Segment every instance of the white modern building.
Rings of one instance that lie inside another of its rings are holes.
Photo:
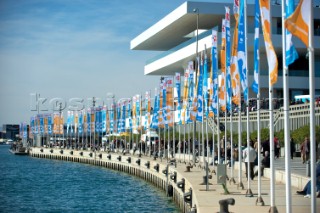
[[[235,23],[232,10],[233,6],[232,1],[224,1],[217,0],[210,2],[195,2],[189,1],[184,3],[132,40],[130,45],[132,50],[141,50],[160,51],[159,55],[147,61],[144,70],[144,75],[156,75],[163,76],[174,75],[175,72],[183,73],[189,60],[195,60],[196,56],[196,47],[198,43],[198,52],[203,51],[206,45],[208,52],[211,52],[211,32],[213,28],[217,29],[219,33],[218,40],[218,46],[221,46],[221,22],[225,15],[225,6],[229,6],[231,10],[231,29],[232,31]],[[307,49],[299,39],[293,37],[293,42],[299,54],[299,59],[289,66],[289,89],[291,100],[296,95],[303,95],[309,93],[308,64]],[[280,98],[283,97],[282,71],[281,14],[281,6],[276,1],[272,1],[272,40],[277,54],[279,65],[279,76],[278,81],[274,87],[274,97]],[[320,95],[320,6],[315,5],[314,10],[314,28],[315,77],[316,95]],[[254,27],[254,6],[253,1],[248,1],[247,9],[248,31],[248,45],[249,83],[251,86],[253,79],[253,61]],[[268,98],[268,70],[263,37],[261,29],[260,40],[260,72],[261,98]],[[197,20],[199,32],[198,41],[196,40]],[[255,97],[254,93],[250,90],[250,96]]]

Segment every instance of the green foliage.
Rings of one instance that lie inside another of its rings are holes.
[[[299,144],[304,141],[304,138],[310,136],[310,127],[311,126],[307,125],[302,127],[298,129],[297,129],[291,133],[291,135],[293,138],[295,142],[295,143]],[[315,128],[316,138],[316,142],[320,143],[320,126],[316,126]]]

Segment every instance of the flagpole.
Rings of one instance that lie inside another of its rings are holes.
[[[214,167],[215,169],[215,134],[214,136],[215,132],[215,127],[216,129],[215,120],[215,116],[213,113],[213,121],[212,136],[212,157],[213,167],[213,171],[215,171]]]
[[[171,92],[172,90],[172,103],[173,108],[171,112],[172,113],[173,125],[173,142],[172,153],[172,157],[175,158],[175,112],[174,97],[174,85],[176,85],[172,83]]]
[[[182,162],[186,163],[185,158],[185,153],[186,155],[185,150],[186,152],[185,145],[187,144],[186,141],[186,125],[187,125],[185,120],[184,125],[184,136],[183,149],[184,161]]]
[[[286,211],[287,213],[291,213],[292,212],[292,208],[291,187],[291,164],[290,159],[291,161],[290,154],[290,146],[289,131],[290,133],[289,124],[289,99],[288,78],[289,74],[288,71],[288,67],[286,64],[286,31],[284,23],[286,16],[286,8],[287,6],[284,0],[282,0],[282,48],[283,76],[283,90],[284,100],[283,98],[284,104],[284,133],[285,155],[285,162],[286,184]]]
[[[193,12],[196,12],[197,18],[196,23],[197,27],[196,32],[196,66],[193,67],[197,67],[196,69],[200,68],[199,66],[198,49],[198,40],[199,22],[199,10],[200,9],[197,8],[193,9]],[[193,154],[193,162],[194,166],[196,162],[195,149],[195,142],[196,124],[196,117],[195,120],[193,123],[193,139],[192,137],[193,143],[193,150],[192,148]],[[195,70],[194,75],[194,96],[196,96],[197,75],[197,73]],[[198,138],[198,145],[199,143],[200,142]],[[199,71],[200,73],[200,70]],[[200,135],[200,132],[199,133]]]
[[[275,204],[275,176],[274,157],[275,156],[274,149],[274,128],[273,99],[273,87],[270,76],[270,72],[269,74],[269,129],[270,127],[269,132],[270,154],[270,208],[269,212],[278,212],[276,207]],[[269,37],[270,35],[270,41],[272,41],[272,23],[270,19],[270,14],[267,21],[269,22],[270,26],[269,30],[270,32]],[[271,10],[270,1],[268,2],[269,12],[271,15]]]
[[[309,24],[308,22],[309,32],[308,36],[309,44],[308,50],[309,62],[309,82],[310,88],[309,86],[310,100],[310,150],[311,177],[311,204],[312,212],[317,212],[316,191],[316,166],[316,154],[315,121],[315,85],[314,87],[315,82],[314,61],[314,55],[313,40],[314,34],[313,5],[311,0],[310,4],[310,7],[308,11],[309,13]]]
[[[230,142],[231,150],[230,154],[231,154],[230,158],[231,162],[231,175],[230,182],[236,183],[234,177],[234,166],[233,149],[233,124],[232,107],[232,103],[231,101],[230,108]]]
[[[245,59],[246,75],[247,94],[246,104],[247,130],[247,150],[248,154],[247,171],[247,178],[248,182],[246,196],[248,197],[252,197],[253,195],[252,191],[251,190],[251,186],[250,182],[251,178],[250,166],[251,168],[250,161],[250,138],[249,119],[249,92],[248,83],[249,73],[248,66],[247,47],[247,42],[248,44],[247,35],[247,2],[248,1],[244,0],[244,16],[245,42],[245,51],[246,59]]]
[[[218,125],[217,130],[218,136],[217,140],[218,156],[218,163],[216,164],[220,164],[221,160],[221,153],[220,138],[220,117],[219,113],[220,115],[220,109],[219,98],[218,96],[217,107],[217,127]],[[219,91],[219,86],[218,89]]]

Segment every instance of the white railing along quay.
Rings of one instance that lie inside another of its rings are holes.
[[[294,130],[309,124],[310,118],[310,104],[300,104],[298,105],[293,105],[289,107],[289,118],[290,130]],[[274,130],[277,131],[284,129],[284,112],[283,107],[277,110],[274,110]],[[261,108],[260,113],[260,128],[269,128],[269,111]],[[257,130],[257,116],[259,111],[250,111],[249,114],[250,128],[250,132]],[[315,125],[320,125],[320,106],[315,106]],[[238,126],[239,117],[236,112],[232,118],[232,125],[234,130],[237,130]],[[247,115],[246,117],[244,112],[242,113],[241,120],[242,130],[246,130]],[[215,126],[215,132],[219,130],[218,125],[213,123],[214,122],[213,118],[208,118],[208,124],[211,129]],[[230,118],[228,115],[227,120],[227,125],[226,129],[230,129]],[[224,117],[220,117],[220,123],[225,123]]]

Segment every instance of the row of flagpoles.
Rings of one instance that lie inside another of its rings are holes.
[[[227,127],[226,119],[228,111],[233,111],[233,106],[238,107],[240,113],[242,96],[246,104],[247,131],[249,131],[249,99],[247,43],[247,29],[246,0],[235,1],[233,11],[235,20],[233,38],[231,38],[230,19],[230,10],[227,6],[225,16],[222,22],[220,54],[218,54],[218,32],[212,29],[212,45],[210,54],[205,49],[195,61],[190,61],[185,69],[183,83],[183,93],[181,97],[181,78],[180,73],[176,73],[174,77],[170,76],[164,78],[155,90],[153,111],[151,108],[151,91],[145,92],[144,107],[142,95],[136,95],[129,99],[106,106],[93,107],[83,111],[68,111],[67,120],[67,134],[73,132],[82,134],[101,133],[113,133],[132,132],[150,128],[167,130],[175,128],[175,124],[179,125],[179,132],[181,132],[180,126],[197,122],[202,123],[202,135],[204,131],[203,126],[204,118],[214,118],[220,124],[220,112],[224,112],[225,118],[225,127]],[[288,67],[299,57],[291,39],[293,35],[299,38],[308,47],[309,55],[310,100],[314,100],[314,95],[313,11],[311,0],[301,0],[296,9],[294,7],[294,1],[282,0],[282,17],[283,71],[285,126],[285,156],[290,156],[289,134],[288,93]],[[255,0],[254,61],[254,73],[252,91],[256,93],[258,100],[260,97],[259,35],[261,25],[266,51],[269,73],[270,147],[271,172],[270,185],[270,205],[272,211],[276,211],[274,188],[275,184],[274,178],[273,107],[272,103],[273,93],[273,86],[278,80],[278,65],[277,56],[272,44],[271,19],[271,9],[269,0]],[[63,134],[63,113],[54,113],[52,114],[39,114],[30,119],[30,134]],[[312,194],[312,209],[315,210],[315,155],[314,102],[310,101],[311,176]],[[291,212],[291,183],[290,158],[286,157],[287,190],[287,212]],[[262,202],[261,191],[261,181],[259,177],[258,184],[258,200]],[[258,112],[258,138],[260,151],[260,118]],[[248,195],[252,194],[250,187],[250,178],[248,178]],[[241,135],[241,119],[238,119],[239,123],[238,128],[239,135]],[[239,175],[239,185],[242,186],[241,177],[241,165]],[[220,62],[220,77],[219,81],[218,55]],[[218,158],[220,163],[220,146],[218,146]],[[247,132],[247,146],[249,146],[249,132]],[[258,156],[259,167],[261,162],[260,155]],[[241,137],[237,145],[241,147]],[[240,149],[239,154],[240,162],[242,153]],[[220,141],[220,134],[218,130],[218,142]],[[229,118],[232,122],[232,112]],[[202,145],[204,142],[204,136],[202,136]],[[257,100],[258,108],[260,110],[259,102]],[[229,130],[232,132],[232,123]]]

